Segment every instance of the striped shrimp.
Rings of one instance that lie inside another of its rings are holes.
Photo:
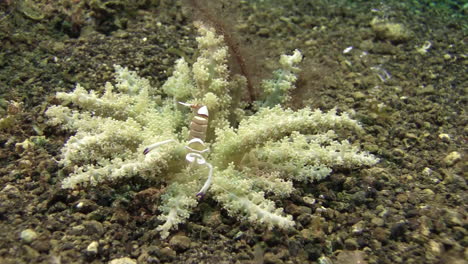
[[[191,104],[180,102],[179,103],[183,105],[190,107],[196,111],[195,115],[192,119],[190,125],[189,139],[185,147],[188,151],[186,156],[186,160],[190,163],[194,163],[200,165],[206,165],[209,169],[208,177],[204,184],[200,190],[196,195],[197,197],[201,198],[205,195],[209,188],[211,184],[212,180],[213,168],[211,164],[206,161],[202,154],[209,151],[204,141],[206,137],[206,132],[208,127],[209,115],[208,108],[203,105]],[[162,145],[176,141],[173,139],[169,139],[164,141],[158,142],[149,146],[144,149],[143,154],[148,154],[152,150]]]

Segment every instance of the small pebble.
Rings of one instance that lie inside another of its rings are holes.
[[[20,235],[20,239],[27,243],[31,243],[32,241],[36,240],[38,236],[36,232],[32,229],[26,229],[22,231]]]
[[[190,249],[191,240],[187,236],[181,235],[176,235],[172,237],[169,242],[170,246],[176,250],[177,252],[181,252],[186,251],[189,247]]]
[[[114,259],[109,262],[109,264],[136,264],[138,263],[134,260],[130,258],[126,257],[123,258],[115,259]]]
[[[96,241],[94,241],[90,243],[87,247],[86,252],[90,254],[93,254],[94,255],[98,253],[98,251],[99,243]]]
[[[450,166],[454,164],[461,159],[461,154],[458,152],[454,151],[450,153],[443,159],[444,163],[448,166]]]

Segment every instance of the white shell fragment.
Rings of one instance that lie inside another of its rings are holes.
[[[343,50],[343,54],[349,53],[353,48],[353,46],[350,46],[348,47]]]

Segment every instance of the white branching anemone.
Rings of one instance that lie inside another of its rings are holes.
[[[199,34],[198,40],[199,56],[191,68],[183,59],[178,60],[172,75],[158,92],[143,78],[123,67],[115,66],[117,83],[113,84],[107,83],[102,94],[93,90],[87,91],[78,84],[73,92],[56,94],[64,105],[50,107],[46,112],[50,125],[59,125],[73,133],[63,147],[59,162],[69,174],[62,182],[62,188],[93,185],[136,177],[162,180],[166,186],[159,209],[161,223],[157,228],[163,238],[169,236],[171,230],[187,220],[200,197],[207,196],[216,200],[233,217],[270,228],[290,228],[294,226],[292,216],[285,214],[272,200],[265,198],[265,192],[286,198],[294,189],[292,181],[311,181],[324,179],[337,167],[371,166],[379,160],[366,152],[362,152],[348,141],[338,139],[342,131],[361,131],[360,125],[347,114],[337,114],[335,110],[324,112],[317,110],[303,109],[296,112],[279,106],[289,99],[288,92],[293,89],[302,56],[298,49],[290,56],[282,56],[273,80],[264,82],[264,101],[258,103],[259,111],[251,116],[245,116],[240,101],[239,91],[245,90],[245,82],[241,76],[234,76],[228,80],[227,51],[222,38],[211,28],[197,23]],[[193,113],[180,106],[178,100],[194,109]],[[163,93],[168,95],[162,98],[150,95]],[[240,124],[233,128],[230,123]]]

